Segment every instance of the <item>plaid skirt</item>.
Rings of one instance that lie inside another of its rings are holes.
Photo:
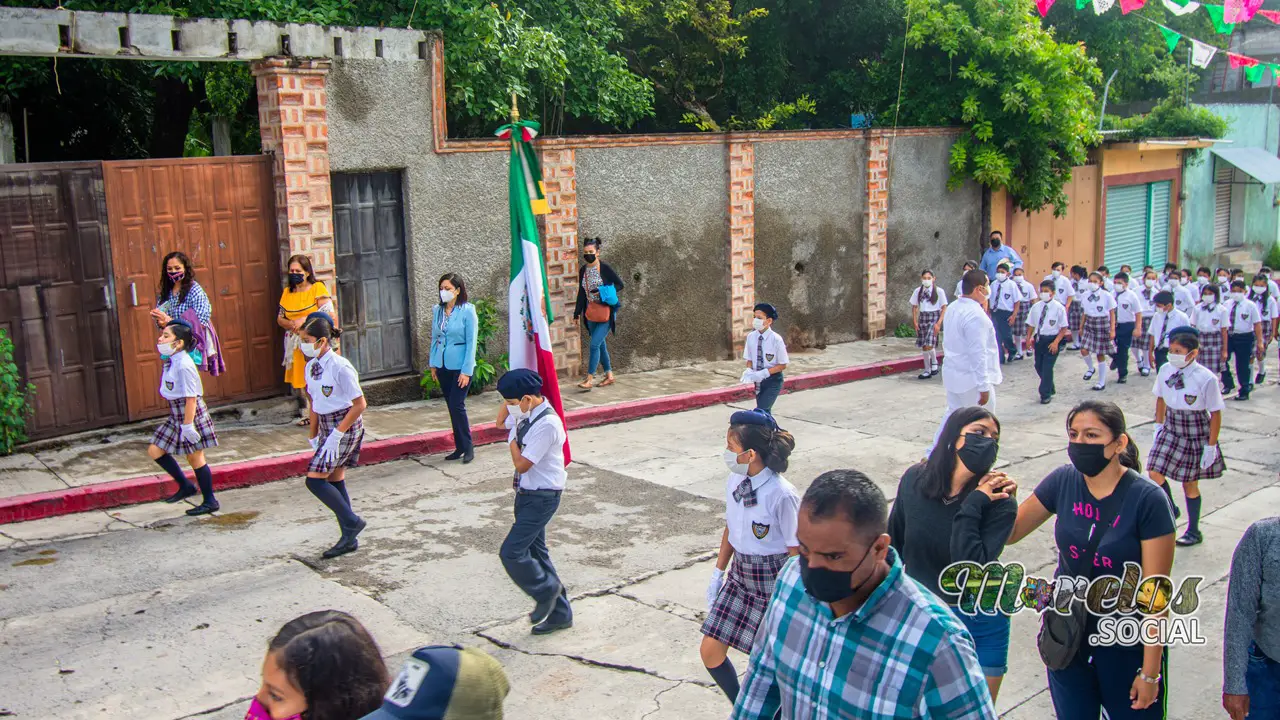
[[[1139,331],[1133,342],[1132,347],[1138,347],[1145,354],[1149,345],[1150,329],[1152,319],[1149,315],[1143,317]]]
[[[701,629],[702,634],[724,643],[744,653],[750,653],[755,635],[772,594],[777,575],[790,556],[786,553],[760,556],[735,553],[730,569]]]
[[[1084,318],[1078,342],[1082,350],[1087,350],[1090,354],[1103,355],[1114,355],[1117,349],[1115,340],[1111,336],[1111,321],[1110,316],[1086,316]]]
[[[1081,324],[1083,316],[1083,308],[1081,304],[1077,302],[1073,302],[1068,310],[1068,317],[1069,327],[1074,339],[1078,341],[1079,336],[1081,332]]]
[[[1026,332],[1026,325],[1030,310],[1033,300],[1023,300],[1019,302],[1018,310],[1014,318],[1013,333],[1016,339],[1024,336]]]
[[[317,438],[322,445],[316,450],[308,467],[308,473],[319,473],[328,474],[341,467],[353,467],[357,465],[364,436],[363,417],[358,418],[341,440],[336,458],[328,461],[321,460],[321,451],[324,442],[345,417],[350,408],[318,416],[318,427]]]
[[[1216,374],[1220,374],[1225,367],[1226,354],[1221,331],[1201,333],[1199,339],[1200,343],[1197,362]]]
[[[154,432],[151,443],[170,454],[188,455],[212,447],[218,446],[218,440],[212,419],[202,398],[198,398],[193,423],[200,436],[200,440],[194,444],[182,439],[181,432],[186,402],[185,398],[168,400],[170,414]]]
[[[926,346],[933,347],[937,347],[938,343],[938,334],[935,330],[935,325],[938,321],[941,315],[941,311],[920,311],[917,316],[918,325],[920,326],[917,332],[916,345],[922,348]]]
[[[1210,412],[1204,411],[1167,409],[1164,426],[1154,443],[1147,458],[1148,471],[1161,473],[1171,480],[1182,482],[1190,482],[1221,477],[1226,469],[1225,462],[1219,449],[1217,461],[1208,469],[1201,469],[1200,462],[1203,450],[1208,443],[1210,431]]]

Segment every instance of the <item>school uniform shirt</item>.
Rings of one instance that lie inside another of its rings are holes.
[[[1075,289],[1071,280],[1064,276],[1060,275],[1055,278],[1052,273],[1043,279],[1054,282],[1055,289],[1055,299],[1064,306],[1067,304],[1067,300],[1075,295]]]
[[[197,368],[194,362],[186,351],[181,351],[169,357],[167,365],[162,373],[159,391],[162,397],[168,400],[176,400],[191,397],[203,397],[202,381]]]
[[[1254,334],[1255,324],[1262,322],[1262,316],[1257,304],[1247,298],[1237,300],[1233,298],[1228,304],[1228,334]]]
[[[765,467],[761,473],[750,478],[752,490],[755,496],[755,506],[746,507],[747,503],[734,497],[747,475],[730,473],[726,482],[726,521],[731,545],[738,554],[762,556],[786,553],[790,547],[797,547],[796,530],[800,497],[797,489],[782,476]]]
[[[965,393],[975,389],[979,392],[987,392],[1002,382],[1002,374],[999,363],[999,354],[994,326],[981,304],[969,298],[961,298],[951,304],[944,322],[943,352],[948,361],[943,364],[942,373],[945,388],[948,393]]]
[[[308,361],[306,368],[306,387],[311,400],[313,411],[318,415],[326,415],[350,408],[355,400],[363,396],[357,371],[348,359],[330,350],[323,355]],[[318,366],[321,371],[317,374],[313,369]]]
[[[1275,296],[1268,294],[1264,303],[1259,296],[1251,296],[1251,300],[1258,306],[1264,325],[1264,334],[1269,333],[1271,323],[1280,315],[1280,302],[1277,301]]]
[[[1174,302],[1175,308],[1190,316],[1200,302],[1201,290],[1197,287],[1189,285],[1185,286],[1179,285],[1173,288]]]
[[[1229,323],[1228,309],[1224,303],[1216,303],[1211,307],[1201,304],[1196,306],[1190,316],[1192,324],[1201,334],[1213,332],[1218,333],[1226,329]]]
[[[525,459],[533,463],[532,467],[520,476],[519,487],[524,490],[564,490],[567,479],[563,448],[567,435],[562,421],[548,401],[544,402],[532,411],[529,420],[545,415],[528,429],[524,438],[524,447],[519,451]],[[515,440],[519,424],[509,414],[506,425],[509,429],[508,443]]]
[[[778,365],[784,365],[790,363],[785,343],[781,336],[768,327],[763,333],[753,330],[747,334],[742,358],[752,363],[752,369],[757,370],[770,369]],[[757,362],[757,345],[761,345],[763,365]]]
[[[1136,321],[1136,314],[1144,312],[1143,306],[1143,302],[1139,294],[1130,289],[1126,289],[1124,293],[1117,293],[1115,297],[1117,318],[1117,323],[1128,323]]]
[[[1193,362],[1180,371],[1171,364],[1166,364],[1159,372],[1152,391],[1155,396],[1164,400],[1168,409],[1178,410],[1211,412],[1224,410],[1226,406],[1222,396],[1218,375],[1197,362]],[[1167,380],[1178,371],[1182,373],[1182,388],[1176,389],[1170,386]]]
[[[1149,329],[1150,336],[1156,339],[1155,349],[1167,349],[1169,345],[1169,332],[1176,328],[1191,325],[1191,322],[1187,315],[1175,308],[1168,313],[1157,310],[1154,314],[1152,323]]]
[[[1269,293],[1269,296],[1273,298],[1280,297],[1280,286],[1274,280],[1268,279],[1267,281]]]
[[[1108,277],[1103,279],[1102,284],[1102,289],[1109,293],[1114,295],[1115,291],[1114,280]]]
[[[998,280],[991,283],[991,297],[989,303],[993,311],[1013,312],[1015,303],[1020,301],[1021,293],[1015,281],[1010,278],[1003,281]]]
[[[1014,280],[1020,292],[1020,302],[1025,302],[1030,303],[1036,300],[1038,292],[1035,286],[1024,278],[1019,279],[1015,276]]]
[[[1114,296],[1102,289],[1090,290],[1087,286],[1077,297],[1077,301],[1081,302],[1084,314],[1091,317],[1097,317],[1108,316],[1111,311],[1116,309],[1116,300]]]
[[[937,291],[937,302],[930,301],[931,292],[926,292],[923,287],[917,287],[913,292],[909,301],[910,305],[914,307],[918,307],[920,312],[935,312],[939,311],[948,304],[944,289],[934,286]]]
[[[1039,335],[1054,337],[1068,324],[1068,316],[1066,308],[1056,300],[1052,299],[1048,302],[1040,301],[1031,307],[1026,324],[1037,331]]]
[[[1140,290],[1134,290],[1132,286],[1130,290],[1135,292],[1139,300],[1142,313],[1146,316],[1150,316],[1156,312],[1156,308],[1154,304],[1154,297],[1158,292],[1157,288],[1151,288],[1149,293],[1145,286]]]

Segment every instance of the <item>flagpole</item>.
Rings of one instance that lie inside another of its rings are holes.
[[[517,102],[517,95],[514,91],[511,95],[512,101],[510,115],[510,119],[512,123],[518,122],[520,118]]]
[[[1189,101],[1189,88],[1192,60],[1192,55],[1194,51],[1194,42],[1188,44],[1188,55],[1186,80],[1184,86],[1184,106],[1188,105]]]

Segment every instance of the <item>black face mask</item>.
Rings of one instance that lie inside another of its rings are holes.
[[[590,264],[595,262],[597,257],[595,253],[584,253],[583,258],[586,263]]]
[[[836,571],[824,568],[814,568],[809,565],[806,557],[802,554],[799,561],[802,581],[808,594],[820,602],[833,603],[849,598],[865,586],[872,576],[870,575],[855,587],[851,585],[852,576],[864,563],[875,544],[872,544],[857,565],[851,571]]]
[[[1074,467],[1087,477],[1096,477],[1109,466],[1114,457],[1110,458],[1106,457],[1105,452],[1106,445],[1098,444],[1071,442],[1068,447],[1068,455]]]
[[[965,433],[964,438],[964,444],[957,452],[957,456],[967,469],[977,477],[981,478],[987,474],[996,462],[998,451],[998,440],[974,433]]]
[[[302,283],[305,279],[305,275],[302,273],[288,273],[289,281],[291,285],[298,285]]]
[[[998,238],[991,238],[990,241],[990,246],[994,249],[999,248],[1001,244],[1001,240]]]

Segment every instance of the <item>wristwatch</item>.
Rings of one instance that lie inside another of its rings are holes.
[[[1154,678],[1146,675],[1140,667],[1137,671],[1138,676],[1144,683],[1155,685],[1160,683],[1162,676],[1161,674],[1157,674]]]

